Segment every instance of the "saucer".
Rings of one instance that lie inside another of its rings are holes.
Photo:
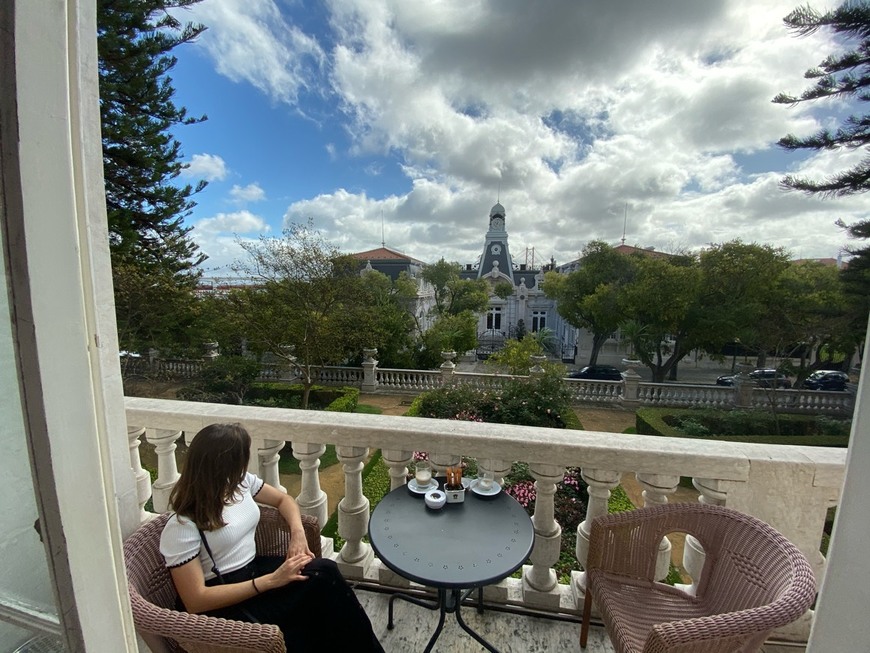
[[[501,486],[494,481],[489,489],[484,489],[480,487],[477,479],[475,479],[471,482],[470,487],[471,491],[479,495],[484,496],[493,496],[498,494],[501,490]]]
[[[430,480],[429,484],[421,487],[417,482],[415,478],[411,478],[407,483],[407,486],[410,491],[414,493],[424,495],[430,491],[438,488],[438,482],[434,478]]]

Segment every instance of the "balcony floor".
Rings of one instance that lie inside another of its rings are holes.
[[[464,606],[461,613],[465,622],[503,653],[542,653],[554,651],[579,651],[579,622],[525,616],[488,609],[483,615],[479,615],[473,606]],[[391,631],[387,629],[387,615],[389,594],[357,588],[356,593],[372,622],[375,632],[387,653],[404,653],[412,651],[423,651],[438,622],[438,613],[400,600],[394,603],[395,628]],[[433,649],[433,653],[445,653],[486,651],[473,638],[460,628],[454,615],[448,614],[441,634]],[[587,653],[613,653],[614,649],[602,628],[593,626],[590,631]]]
[[[553,651],[581,651],[579,644],[580,623],[576,622],[528,616],[488,609],[481,617],[472,606],[464,606],[462,610],[463,620],[486,639],[502,653],[549,653]],[[395,628],[391,631],[387,629],[388,593],[370,591],[357,586],[356,593],[371,620],[376,634],[387,653],[422,652],[437,625],[438,613],[400,600],[395,602],[394,609]],[[442,632],[433,649],[433,653],[474,653],[487,650],[459,627],[453,614],[447,614]],[[614,649],[603,628],[592,623],[586,653],[614,653]],[[806,650],[802,646],[783,646],[767,643],[759,653],[800,653]]]

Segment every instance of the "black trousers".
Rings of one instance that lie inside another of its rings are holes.
[[[241,603],[204,613],[213,616],[242,621],[275,624],[281,629],[288,652],[303,651],[318,652],[337,650],[342,647],[346,650],[383,653],[383,649],[374,634],[368,617],[351,589],[332,560],[318,558],[311,561],[303,570],[308,580],[289,583],[283,587],[261,593]],[[272,572],[283,563],[284,557],[256,557],[248,566],[223,576],[225,583],[240,582]],[[211,579],[207,585],[219,584],[218,579]]]

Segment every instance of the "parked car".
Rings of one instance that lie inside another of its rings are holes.
[[[575,370],[567,374],[568,378],[581,379],[603,380],[622,381],[622,374],[617,368],[609,365],[595,365],[591,366],[586,366],[579,370]]]
[[[772,387],[788,389],[792,386],[791,382],[782,371],[771,369],[756,369],[748,374],[748,378],[753,381],[759,387],[769,388]],[[722,386],[733,386],[737,375],[724,375],[717,378],[716,384]]]
[[[830,370],[817,370],[811,374],[804,380],[803,385],[806,389],[828,391],[846,391],[846,384],[850,381],[848,376],[845,372]]]

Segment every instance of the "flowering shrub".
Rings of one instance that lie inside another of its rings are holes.
[[[448,386],[420,394],[407,414],[424,417],[557,428],[565,428],[565,417],[571,412],[568,394],[560,375],[548,374],[541,378],[511,379],[498,391],[480,391],[465,385]],[[556,520],[562,528],[561,553],[555,569],[564,583],[572,570],[579,569],[575,555],[577,526],[584,519],[586,511],[586,484],[582,481],[579,468],[568,468],[558,486],[554,499]],[[530,515],[534,515],[536,496],[535,482],[527,463],[515,462],[504,480],[504,490],[516,499]],[[476,474],[476,460],[464,459],[464,475],[471,476]],[[415,452],[415,460],[421,460],[426,454]]]
[[[409,411],[409,415],[434,418],[558,428],[565,428],[565,423],[562,414],[570,410],[569,395],[561,378],[553,375],[546,375],[540,378],[509,379],[499,391],[477,390],[467,385],[456,385],[439,388],[422,394],[417,398]]]

